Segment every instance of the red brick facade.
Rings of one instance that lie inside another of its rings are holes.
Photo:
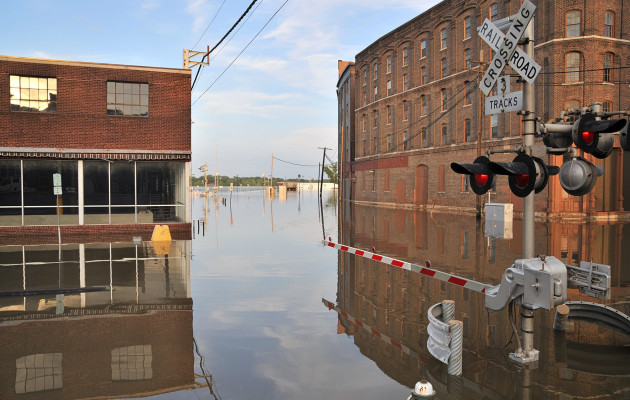
[[[60,149],[94,149],[106,152],[113,150],[148,150],[187,153],[191,152],[190,127],[190,71],[184,70],[43,60],[1,56],[0,61],[0,86],[6,100],[0,107],[0,141],[2,147]],[[58,104],[56,113],[11,112],[9,106],[9,75],[57,78]],[[107,116],[106,102],[107,94],[106,81],[117,81],[149,83],[149,117]]]
[[[496,9],[498,19],[514,14],[520,7],[521,1],[464,1],[446,0],[383,36],[356,55],[354,88],[355,104],[355,130],[348,134],[354,137],[355,149],[352,172],[346,177],[352,184],[351,198],[357,201],[384,203],[399,207],[445,207],[449,209],[475,211],[477,198],[466,186],[462,177],[451,170],[450,162],[471,162],[489,149],[513,148],[521,144],[521,117],[513,112],[492,117],[484,115],[480,106],[485,98],[475,86],[467,93],[467,83],[476,84],[480,78],[480,66],[492,59],[491,49],[478,35],[476,29]],[[566,107],[583,107],[595,102],[606,102],[612,111],[630,108],[628,83],[630,75],[626,68],[630,56],[629,33],[622,29],[622,8],[630,5],[627,0],[612,1],[602,8],[593,2],[538,0],[535,18],[535,59],[543,68],[535,83],[536,115],[546,121],[557,118]],[[595,160],[588,153],[585,157],[606,171],[589,194],[582,197],[567,196],[555,176],[549,184],[536,198],[536,211],[547,217],[618,219],[627,217],[630,209],[630,189],[624,189],[624,181],[630,180],[630,161],[617,143],[612,155],[604,160]],[[495,191],[482,197],[482,201],[513,202],[518,212],[523,201],[510,193],[506,178],[498,177]],[[579,81],[568,81],[566,56],[571,52],[579,52]],[[567,12],[579,13],[578,36],[567,37]],[[375,160],[406,159],[399,167],[372,166]],[[560,166],[563,161],[561,156],[545,156],[546,162]],[[492,161],[510,161],[515,155],[492,155]],[[521,85],[514,76],[511,80],[511,91],[520,90]],[[605,67],[605,53],[612,63]]]

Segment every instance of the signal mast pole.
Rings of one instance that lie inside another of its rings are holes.
[[[524,108],[522,111],[523,143],[524,148],[527,155],[532,156],[532,150],[536,128],[535,113],[535,97],[533,85],[525,81],[523,90]],[[523,259],[533,258],[535,254],[535,192],[533,191],[523,199]],[[533,339],[534,323],[534,310],[521,304],[521,322],[522,348],[517,350],[516,354],[510,354],[518,357],[522,361],[529,358],[538,359],[538,351],[534,349]],[[534,20],[533,16],[525,31],[525,35],[526,39],[523,48],[526,54],[534,60]]]

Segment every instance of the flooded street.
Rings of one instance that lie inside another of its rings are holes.
[[[488,313],[483,294],[325,246],[324,239],[422,265],[430,261],[432,268],[486,284],[498,284],[504,272],[522,252],[520,220],[515,220],[510,239],[486,238],[483,223],[471,215],[446,214],[337,203],[336,192],[325,191],[321,211],[316,190],[288,193],[286,197],[269,199],[261,188],[235,188],[235,192],[221,191],[218,198],[193,198],[193,240],[175,240],[165,247],[148,241],[86,240],[85,244],[43,245],[13,245],[0,248],[1,291],[7,294],[0,299],[0,390],[1,399],[132,398],[195,399],[407,399],[415,383],[423,379],[432,383],[439,399],[630,399],[629,336],[607,326],[571,320],[565,334],[552,331],[554,311],[536,310],[534,348],[541,352],[538,364],[520,368],[507,359],[517,346],[511,329],[508,309]],[[612,293],[610,300],[597,300],[569,288],[569,300],[594,301],[630,314],[630,225],[536,224],[536,251],[573,265],[583,260],[611,265]],[[427,309],[447,299],[455,301],[455,318],[464,322],[463,376],[448,376],[447,367],[427,352]]]

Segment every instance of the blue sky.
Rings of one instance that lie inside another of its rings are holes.
[[[335,87],[338,79],[337,60],[354,60],[355,55],[381,36],[436,4],[436,0],[399,0],[391,3],[378,0],[289,0],[248,48],[236,58],[286,0],[258,0],[239,28],[211,56],[211,65],[203,69],[192,93],[192,129],[193,173],[200,176],[199,166],[207,162],[210,171],[230,176],[258,176],[271,173],[271,156],[297,164],[315,165],[323,159],[320,147],[332,148],[330,156],[336,159],[337,111]],[[248,7],[252,0],[113,0],[107,1],[75,0],[0,0],[0,55],[181,68],[183,48],[201,51],[214,46]],[[302,167],[275,160],[273,166],[274,177],[293,178],[299,174],[308,179],[317,177],[317,167]]]

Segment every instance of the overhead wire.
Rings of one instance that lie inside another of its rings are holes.
[[[195,44],[192,48],[194,49],[201,40],[208,30],[216,18],[218,14],[222,8],[226,1],[227,0],[224,0],[221,5],[218,9],[214,16],[204,31]]]
[[[250,10],[253,6],[258,0],[253,0],[248,7],[244,12],[223,37],[219,41],[218,43],[203,56],[201,62],[203,62],[207,56],[209,58],[210,53],[216,49],[236,27]],[[191,87],[191,92],[194,87],[198,77],[201,70],[201,64],[200,66]]]
[[[250,14],[249,12],[247,16],[247,18],[242,22],[244,23],[240,24],[234,33],[214,55],[210,59],[210,61],[214,60],[229,43],[238,33],[241,29],[249,20],[259,7],[262,4],[263,0],[260,0]]]
[[[273,19],[286,4],[290,0],[285,0],[284,2],[268,20],[250,41],[241,51],[234,59],[212,83],[205,91],[200,94],[197,98],[191,105],[191,106],[197,103],[198,100],[213,87],[216,83],[234,63],[251,44],[260,34],[264,29]]]

